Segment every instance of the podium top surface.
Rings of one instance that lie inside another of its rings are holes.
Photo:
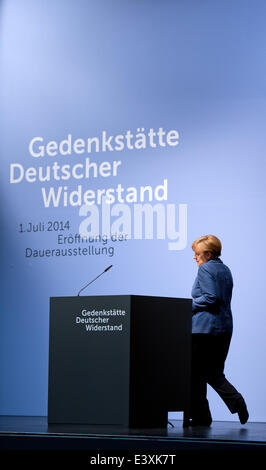
[[[77,298],[81,299],[92,298],[99,298],[97,299],[104,298],[108,298],[106,297],[113,298],[118,298],[116,297],[123,298],[127,298],[132,297],[130,298],[151,299],[163,299],[167,300],[168,299],[182,301],[190,301],[193,299],[189,298],[174,297],[162,296],[152,296],[137,294],[114,294],[108,295],[110,294],[106,294],[102,295],[85,295],[77,296],[79,295],[69,296],[51,296],[50,299],[58,299],[67,298],[72,299]]]

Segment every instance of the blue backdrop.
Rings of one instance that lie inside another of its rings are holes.
[[[265,1],[255,0],[143,0],[7,0],[0,3],[1,25],[1,216],[2,288],[1,301],[0,414],[43,415],[47,414],[49,296],[75,295],[81,287],[112,263],[114,267],[88,289],[87,294],[140,294],[181,297],[189,297],[197,269],[191,248],[192,241],[203,234],[212,233],[221,238],[223,245],[222,259],[232,270],[235,285],[233,299],[234,332],[226,369],[227,376],[247,399],[251,421],[266,421],[266,381],[264,376],[265,352],[264,264],[261,260],[265,234],[266,58]],[[209,399],[215,420],[235,420],[218,397],[209,389]],[[91,235],[87,243],[80,239],[83,234]]]

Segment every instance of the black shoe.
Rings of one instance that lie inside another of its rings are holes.
[[[243,399],[243,403],[242,400],[237,411],[239,418],[241,424],[245,424],[248,421],[249,415],[245,401]]]
[[[206,418],[208,419],[191,419],[190,422],[189,426],[196,427],[194,426],[199,426],[210,427],[212,422],[212,419]]]
[[[203,417],[205,418],[200,417],[196,418],[186,418],[183,422],[183,427],[187,427],[192,426],[190,427],[201,426],[210,427],[212,422],[212,420],[211,416],[207,417]]]

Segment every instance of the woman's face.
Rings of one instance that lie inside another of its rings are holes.
[[[198,246],[194,252],[194,254],[193,258],[196,260],[198,267],[210,260],[212,256],[211,252],[207,251],[201,250],[199,246]]]

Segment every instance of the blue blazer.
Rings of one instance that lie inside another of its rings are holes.
[[[221,333],[232,333],[233,325],[231,307],[231,301],[233,285],[232,275],[230,269],[219,259],[210,260],[199,267],[197,276],[192,289],[192,309],[193,313],[192,320],[192,333],[201,333],[217,335]]]

